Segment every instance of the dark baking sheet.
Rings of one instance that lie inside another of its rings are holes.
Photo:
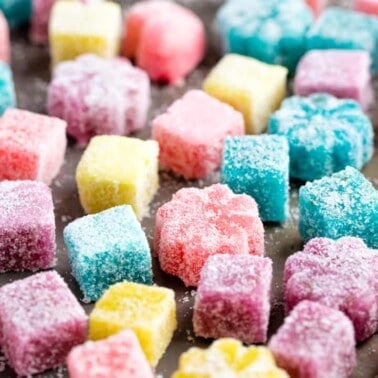
[[[12,67],[14,73],[19,107],[45,114],[46,90],[50,75],[48,49],[29,45],[27,37],[27,29],[12,32]],[[70,144],[66,157],[66,162],[60,174],[52,186],[56,210],[58,257],[57,271],[61,274],[80,300],[82,295],[74,279],[71,275],[66,252],[62,239],[62,228],[74,219],[84,215],[79,202],[74,177],[76,165],[83,151]],[[269,330],[269,336],[275,332],[282,322],[283,314],[281,287],[282,272],[285,260],[288,256],[302,247],[302,242],[297,231],[298,210],[297,205],[297,184],[292,182],[291,205],[291,219],[281,226],[266,224],[266,254],[274,260],[274,276],[271,320]],[[179,355],[192,346],[207,346],[211,342],[194,337],[191,321],[194,292],[193,288],[185,288],[180,279],[161,273],[156,259],[154,259],[154,279],[157,284],[175,289],[176,295],[179,325],[172,342],[157,368],[157,373],[166,378],[176,369]],[[199,88],[206,74],[219,58],[215,34],[212,29],[212,22],[215,11],[223,1],[220,0],[181,0],[180,3],[193,9],[205,22],[208,29],[209,41],[208,51],[203,63],[186,81],[184,85],[177,87],[153,86],[152,94],[153,98],[150,114],[150,119],[163,111],[175,99],[179,97],[189,88]],[[143,219],[143,226],[151,244],[156,209],[170,198],[173,193],[181,187],[196,186],[202,187],[217,182],[219,177],[218,172],[205,180],[195,181],[186,181],[167,173],[160,173],[160,188],[151,206],[150,216]],[[358,363],[352,378],[369,378],[378,377],[378,334],[358,346]],[[376,149],[374,158],[362,171],[378,188],[378,153]],[[8,273],[0,275],[0,285],[25,277],[30,274],[24,273]],[[4,358],[0,358],[0,378],[15,377],[14,373],[5,365]],[[66,377],[67,373],[65,367],[39,375],[37,377]],[[374,122],[378,126],[378,107],[370,112]],[[148,128],[137,136],[144,138],[149,138],[150,129]],[[87,312],[91,311],[92,305],[82,304]],[[123,1],[125,7],[136,1]]]

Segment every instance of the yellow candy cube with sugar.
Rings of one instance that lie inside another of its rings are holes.
[[[180,356],[178,371],[173,374],[172,378],[248,378],[252,377],[257,378],[289,378],[288,374],[283,370],[277,367],[272,354],[267,347],[259,346],[254,346],[244,347],[240,341],[230,338],[216,340],[208,349],[192,348]]]
[[[119,50],[122,26],[122,15],[120,5],[111,1],[95,2],[88,4],[78,1],[63,0],[55,2],[50,16],[49,29],[49,33],[50,51],[53,65],[66,60],[71,60],[82,54],[89,53],[93,53],[108,58],[116,56]]]
[[[258,134],[262,132],[266,129],[271,113],[278,109],[286,94],[287,68],[277,65],[271,65],[264,63],[252,58],[234,54],[228,54],[220,60],[208,75],[203,84],[203,89],[212,96],[224,102],[229,104],[242,113],[245,121],[246,133],[251,134]]]
[[[170,342],[177,326],[176,313],[176,306],[173,290],[165,288],[128,282],[121,282],[111,286],[97,302],[89,318],[89,335],[90,339],[95,340],[104,339],[125,329],[130,329],[134,331],[148,360],[152,366],[156,366]]]
[[[148,206],[159,186],[158,169],[158,156],[159,148],[157,142],[151,140],[145,141],[135,138],[106,135],[93,137],[80,159],[76,172],[76,179],[79,192],[80,201],[86,213],[95,213],[116,206],[126,204],[131,205],[135,213],[140,220],[147,211]]]

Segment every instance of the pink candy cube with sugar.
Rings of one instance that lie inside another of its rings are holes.
[[[0,60],[5,62],[8,63],[10,62],[10,41],[9,28],[8,23],[3,13],[0,10]]]
[[[357,11],[369,14],[376,16],[378,16],[378,0],[354,0],[354,9]]]
[[[326,4],[327,0],[305,0],[308,5],[312,10],[315,17],[318,17],[324,9]]]
[[[191,90],[169,107],[167,111],[153,120],[152,127],[152,137],[159,142],[160,151],[159,160],[162,167],[170,169],[188,179],[194,179],[203,178],[220,167],[224,142],[227,136],[244,135],[244,123],[242,115],[230,106],[214,98],[199,90]]]

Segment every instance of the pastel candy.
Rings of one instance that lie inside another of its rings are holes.
[[[177,326],[176,315],[176,304],[174,298],[174,293],[171,289],[128,282],[123,282],[111,286],[104,294],[95,305],[94,309],[90,315],[89,336],[92,340],[104,339],[125,329],[130,329],[134,331],[147,358],[150,364],[155,367],[169,344]]]
[[[224,140],[229,135],[244,135],[244,124],[242,115],[230,106],[221,102],[199,90],[191,90],[170,106],[166,112],[154,119],[152,126],[152,137],[159,142],[160,151],[159,158],[161,166],[168,168],[188,179],[203,178],[220,166]]]
[[[229,377],[237,378],[250,377],[273,378],[287,378],[289,377],[285,371],[277,367],[273,356],[269,349],[263,346],[254,346],[244,347],[240,341],[230,338],[223,338],[212,343],[208,349],[191,348],[180,357],[178,370],[173,374],[172,378],[181,378],[204,377],[208,378]]]
[[[316,17],[318,17],[324,9],[327,3],[327,0],[306,0],[307,5],[312,9],[313,13]]]
[[[202,269],[194,304],[193,321],[195,335],[210,338],[233,337],[247,344],[256,343],[261,343],[266,341],[270,310],[270,298],[272,275],[272,262],[269,258],[247,255],[214,255],[209,258]]]
[[[50,52],[53,65],[66,60],[72,60],[81,54],[92,53],[107,58],[111,58],[117,55],[119,49],[121,30],[121,8],[119,4],[109,1],[101,1],[90,4],[84,4],[79,1],[62,0],[56,2],[52,8],[49,25],[49,34]]]
[[[301,60],[297,68],[294,84],[294,94],[302,96],[307,96],[311,94],[319,92],[331,94],[339,98],[353,99],[360,103],[363,109],[367,109],[373,99],[373,91],[370,82],[370,55],[365,51],[341,50],[313,50],[308,52]]]
[[[343,236],[353,236],[361,238],[370,248],[378,248],[378,192],[368,180],[358,171],[351,167],[348,167],[344,170],[336,173],[329,177],[325,177],[301,187],[299,193],[299,230],[302,237],[306,240],[316,237],[327,237],[333,239],[337,239]]]
[[[147,71],[152,80],[156,80],[174,84],[179,82],[197,66],[204,56],[206,40],[205,30],[201,20],[190,10],[173,2],[161,1],[143,1],[131,7],[126,14],[125,23],[125,37],[123,45],[123,53],[130,58],[135,58],[137,65]]]
[[[54,210],[51,192],[45,183],[30,181],[4,181],[0,183],[0,272],[47,269],[55,265],[55,225]]]
[[[373,335],[378,329],[378,278],[377,274],[378,268],[378,250],[369,250],[360,238],[345,237],[335,241],[324,238],[316,238],[309,241],[305,246],[303,251],[293,254],[286,260],[284,273],[285,291],[284,296],[287,313],[302,300],[310,300],[344,312],[350,319],[354,326],[357,341],[361,341]]]
[[[286,93],[286,83],[287,69],[281,66],[275,65],[268,65],[252,58],[234,54],[229,54],[222,58],[205,79],[203,87],[206,92],[219,100],[229,104],[242,113],[244,118],[246,133],[253,134],[258,134],[262,132],[266,129],[270,114],[278,108]]]
[[[74,61],[65,62],[56,66],[51,83],[49,85],[47,106],[49,115],[58,117],[67,121],[67,132],[77,140],[80,145],[86,145],[92,136],[105,134],[126,135],[141,129],[145,126],[150,100],[150,86],[148,77],[145,72],[132,66],[128,60],[120,58],[114,59],[106,59],[92,55],[82,55]]]
[[[354,8],[356,11],[365,13],[370,14],[376,16],[378,15],[378,1],[376,0],[354,0]]]
[[[152,284],[151,256],[147,239],[130,205],[125,205],[112,208],[96,214],[77,219],[64,228],[64,240],[68,249],[69,259],[73,274],[78,281],[87,301],[93,301],[98,299],[110,285],[124,280],[143,283]]]
[[[235,195],[226,185],[216,184],[204,189],[190,188],[184,188],[175,193],[171,200],[159,208],[156,214],[156,224],[154,238],[154,250],[159,259],[160,265],[163,271],[181,278],[186,286],[197,286],[202,268],[210,256],[217,254],[249,254],[261,256],[264,254],[264,231],[262,223],[259,217],[256,202],[250,197],[246,195]]]
[[[76,172],[76,178],[81,203],[86,213],[95,213],[115,206],[127,204],[131,205],[138,218],[141,219],[147,212],[149,203],[152,199],[158,187],[158,145],[156,141],[144,141],[139,139],[116,136],[97,136],[91,140],[80,160]]]
[[[284,101],[280,109],[271,116],[268,129],[269,133],[285,136],[289,144],[290,166],[290,176],[304,181],[318,179],[344,169],[347,165],[360,169],[369,161],[373,153],[373,128],[370,120],[363,112],[358,103],[351,100],[339,100],[328,94],[314,94],[306,98],[295,96],[289,98]]]
[[[295,307],[278,331],[271,339],[268,345],[280,367],[286,370],[291,377],[306,378],[329,377],[350,377],[356,362],[356,356],[353,326],[349,319],[341,312],[311,301],[303,301]]]
[[[6,63],[10,63],[10,44],[9,27],[6,19],[3,14],[0,10],[0,60]]]
[[[226,52],[250,56],[264,62],[272,64],[279,64],[288,67],[290,71],[294,70],[299,59],[306,50],[306,43],[305,36],[312,22],[312,13],[303,0],[232,0],[227,2],[217,11],[216,22],[224,48]]]
[[[4,113],[6,109],[16,107],[16,97],[15,92],[12,72],[8,64],[0,61],[0,117]]]
[[[61,277],[54,271],[35,274],[27,278],[4,285],[0,290],[1,347],[11,367],[21,376],[28,376],[63,364],[67,355],[71,348],[84,342],[86,338],[87,326],[87,317],[84,311]]]
[[[281,136],[265,135],[259,136],[230,137],[226,139],[223,155],[221,174],[221,182],[228,185],[234,193],[244,193],[249,195],[254,198],[258,205],[260,216],[263,221],[273,221],[280,222],[285,221],[289,214],[289,148],[286,138]]]
[[[89,341],[72,349],[67,358],[67,364],[70,378],[83,378],[81,377],[92,378],[153,378],[153,375],[138,340],[133,331],[129,330],[125,330],[104,340],[95,342]]]
[[[10,26],[12,28],[28,23],[31,16],[32,8],[32,0],[0,0],[0,11],[2,11],[7,19]]]
[[[16,109],[8,109],[0,120],[0,180],[38,180],[50,184],[58,173],[64,161],[64,156],[67,142],[65,133],[66,129],[66,123],[59,119],[22,110]]]

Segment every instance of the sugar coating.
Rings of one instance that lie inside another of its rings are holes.
[[[266,342],[270,310],[270,299],[272,275],[272,260],[264,257],[248,255],[229,255],[225,254],[210,256],[202,269],[195,300],[193,318],[194,333],[198,336],[210,338],[233,337],[247,344]]]
[[[164,81],[170,84],[177,84],[198,65],[204,56],[206,41],[205,28],[200,18],[190,10],[174,2],[156,1],[143,1],[130,7],[125,18],[125,36],[123,44],[123,52],[127,57],[136,59],[137,65],[147,71],[152,80]]]
[[[160,149],[159,157],[160,165],[170,169],[188,179],[196,179],[205,177],[220,166],[224,141],[227,136],[244,134],[244,123],[242,115],[227,104],[225,104],[201,91],[197,90],[190,90],[180,99],[175,101],[166,112],[155,118],[152,124],[152,137],[158,141]]]
[[[72,349],[67,358],[67,364],[70,378],[110,378],[153,378],[153,374],[134,332],[130,330],[124,330],[104,340],[94,342],[89,341]]]
[[[378,20],[372,17],[347,9],[335,7],[328,7],[321,15],[313,25],[307,35],[307,46],[308,50],[321,49],[337,49],[360,50],[365,50],[370,54],[372,65],[371,69],[375,72],[378,68],[378,50],[377,35]]]
[[[84,311],[59,274],[55,270],[36,274],[27,278],[5,285],[0,290],[0,329],[2,350],[8,360],[8,362],[18,375],[27,376],[52,368],[64,363],[65,359],[71,348],[82,343],[86,340],[87,326],[87,317]]]
[[[300,188],[299,193],[299,232],[306,241],[315,237],[327,237],[333,239],[337,239],[343,236],[353,236],[361,238],[370,248],[378,248],[378,192],[373,186],[362,174],[352,167],[347,167],[346,169],[332,175],[305,185]]]
[[[356,11],[365,13],[376,16],[378,15],[378,4],[377,0],[354,0],[353,5],[354,3],[354,8]]]
[[[312,10],[315,17],[318,17],[323,11],[327,3],[327,0],[305,0],[307,4],[311,9]]]
[[[10,63],[10,44],[9,27],[6,19],[3,14],[0,10],[0,60],[6,63]]]
[[[64,161],[64,157],[67,143],[66,138],[66,122],[56,118],[38,114],[23,110],[17,109],[8,109],[0,120],[0,180],[38,180],[50,184],[59,172]]]
[[[283,325],[279,328],[277,333],[272,337],[268,345],[280,367],[286,370],[290,376],[301,378],[315,378],[322,377],[333,378],[350,377],[356,362],[356,356],[353,325],[343,313],[320,304],[306,300],[297,305],[285,320]]]
[[[30,19],[32,10],[32,0],[0,0],[0,11],[2,11],[7,19],[9,24],[11,28],[14,28],[27,23]]]
[[[370,56],[366,51],[340,50],[331,50],[313,50],[308,52],[301,60],[297,68],[294,84],[294,94],[302,96],[307,96],[313,93],[321,92],[331,94],[339,98],[353,99],[360,103],[363,109],[367,109],[372,101],[374,96],[370,81],[370,73],[369,69],[371,62]]]
[[[352,100],[339,100],[328,94],[314,94],[306,98],[297,96],[291,97],[283,101],[281,108],[270,117],[268,131],[269,133],[285,136],[289,144],[290,166],[290,176],[304,181],[318,179],[344,169],[349,166],[361,169],[363,165],[369,161],[374,151],[373,136],[373,127],[370,120],[363,112],[358,103]]]
[[[369,249],[360,238],[345,237],[335,241],[325,238],[314,238],[307,243],[302,251],[290,256],[286,259],[284,277],[285,289],[284,293],[286,310],[288,312],[301,301],[310,300],[344,312],[350,319],[354,326],[357,341],[361,341],[373,335],[378,329],[378,278],[377,274],[378,268],[378,251]]]
[[[95,213],[116,206],[126,204],[131,205],[139,220],[146,214],[149,204],[158,188],[158,142],[149,140],[145,141],[139,139],[117,136],[97,136],[91,140],[80,160],[76,172],[76,181],[78,186],[80,201],[86,213]]]
[[[149,246],[145,235],[130,205],[125,205],[112,208],[96,214],[83,217],[71,222],[64,230],[64,238],[68,251],[69,259],[73,274],[78,281],[86,301],[93,301],[98,299],[110,285],[124,280],[143,283],[152,284],[151,256]]]
[[[16,106],[16,98],[14,85],[12,72],[8,64],[4,62],[0,61],[0,117],[8,108],[12,108]]]
[[[210,72],[203,83],[203,87],[206,92],[219,100],[229,104],[242,113],[244,118],[246,134],[258,134],[265,131],[270,114],[278,108],[286,93],[286,83],[287,69],[278,65],[271,65],[263,63],[255,59],[235,54],[226,54]]]
[[[147,359],[154,368],[164,353],[172,338],[174,332],[177,326],[176,313],[176,306],[173,290],[161,287],[144,285],[125,281],[125,282],[112,285],[96,303],[94,309],[90,315],[89,328],[89,335],[90,339],[95,340],[104,339],[125,329],[130,329],[134,331],[147,358]]]
[[[61,0],[63,1],[56,1],[52,9],[49,24],[49,34],[50,52],[53,65],[66,60],[72,60],[82,54],[91,53],[108,58],[116,57],[119,49],[121,30],[121,8],[119,4],[109,1],[99,1],[88,4],[84,4],[79,1]]]
[[[233,378],[262,377],[260,378],[290,378],[285,371],[277,367],[273,356],[269,349],[263,346],[254,346],[244,347],[242,343],[238,340],[230,338],[222,338],[212,343],[208,349],[202,349],[194,347],[183,353],[180,357],[178,370],[173,374],[172,378],[190,378],[195,377],[218,378],[222,377]]]
[[[250,195],[257,202],[260,216],[263,221],[273,221],[280,222],[285,221],[289,214],[289,150],[288,143],[285,137],[273,135],[230,137],[226,139],[223,154],[221,173],[221,182],[228,185],[234,193],[244,193]]]
[[[235,195],[226,185],[216,184],[203,189],[193,188],[184,188],[175,193],[170,201],[159,208],[156,214],[156,222],[154,238],[154,250],[159,259],[160,265],[163,271],[181,278],[186,286],[197,286],[202,268],[209,257],[216,254],[250,254],[260,256],[264,255],[264,229],[258,214],[257,204],[252,198],[246,195]]]
[[[312,13],[303,0],[235,0],[227,2],[217,11],[216,22],[224,49],[229,53],[234,53],[253,57],[260,61],[272,64],[278,64],[288,67],[289,71],[294,71],[297,63],[306,50],[306,33],[310,27],[313,19]]]
[[[61,63],[55,67],[52,81],[49,85],[47,107],[49,115],[58,117],[67,121],[67,132],[77,140],[80,145],[86,145],[92,136],[105,134],[126,135],[145,127],[147,114],[150,102],[150,84],[147,74],[143,71],[132,66],[128,60],[122,58],[106,59],[93,55],[88,54],[81,56],[74,61]]]

